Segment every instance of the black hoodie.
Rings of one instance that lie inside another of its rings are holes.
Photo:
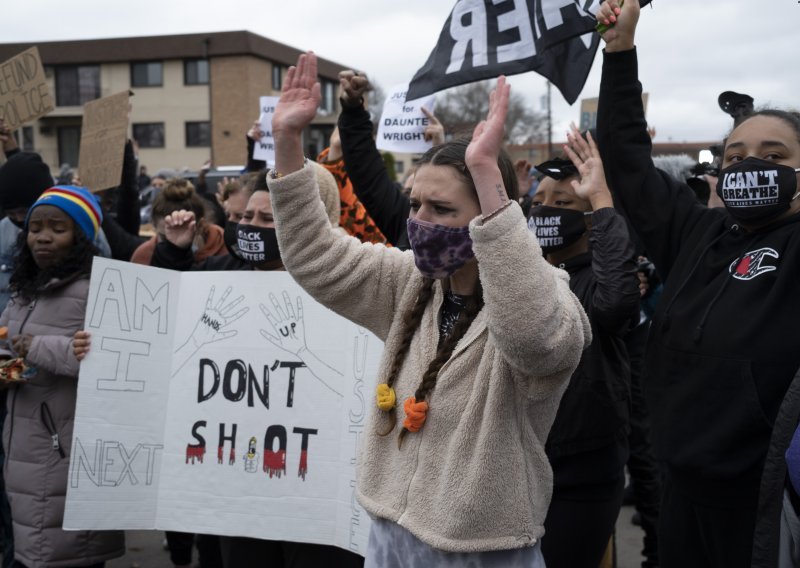
[[[626,438],[628,431],[630,396],[630,367],[623,337],[639,320],[639,292],[633,248],[624,219],[611,208],[603,208],[593,212],[589,252],[572,257],[558,266],[569,273],[571,290],[581,302],[590,320],[593,339],[591,344],[584,352],[561,401],[546,444],[547,455],[552,460],[557,483],[560,471],[555,458],[598,449]],[[609,460],[613,460],[613,455],[608,453]],[[621,468],[624,463],[614,464]]]
[[[598,138],[606,175],[617,204],[633,225],[666,285],[653,321],[645,359],[645,391],[653,423],[653,442],[658,458],[667,464],[672,480],[696,498],[753,500],[757,488],[777,410],[800,362],[800,343],[795,334],[800,308],[800,216],[794,216],[763,231],[751,232],[740,229],[723,209],[707,209],[697,202],[690,188],[654,168],[641,98],[636,49],[605,54],[598,111]]]

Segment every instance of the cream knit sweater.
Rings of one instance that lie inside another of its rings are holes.
[[[423,429],[407,435],[400,450],[396,440],[404,417],[401,403],[414,393],[438,345],[438,314],[444,297],[438,281],[396,382],[398,425],[388,437],[377,436],[388,426],[388,417],[373,404],[360,448],[357,476],[357,499],[370,514],[398,522],[427,544],[445,551],[470,552],[531,546],[541,537],[552,490],[552,473],[543,448],[562,395],[584,349],[592,339],[588,319],[568,286],[568,274],[546,263],[534,235],[527,228],[521,209],[514,203],[484,223],[479,217],[469,224],[486,303],[440,372],[435,388],[428,396],[430,409]],[[423,280],[414,263],[412,252],[363,243],[332,231],[319,196],[310,164],[302,170],[269,182],[279,244],[286,269],[310,295],[327,307],[375,333],[386,345],[376,385],[383,381],[401,338],[403,314],[413,305]]]

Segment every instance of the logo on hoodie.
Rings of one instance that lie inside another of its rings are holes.
[[[764,264],[766,257],[779,258],[779,253],[771,248],[766,247],[746,253],[741,259],[735,260],[731,263],[729,270],[734,278],[741,280],[751,280],[762,274],[776,270],[777,266],[769,264]]]

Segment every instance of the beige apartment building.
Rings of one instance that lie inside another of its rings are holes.
[[[135,93],[131,99],[130,134],[140,145],[139,163],[147,166],[150,174],[161,168],[197,170],[210,158],[214,166],[243,165],[246,160],[246,132],[259,116],[259,96],[278,95],[287,69],[297,61],[299,50],[246,31],[32,43],[0,44],[0,61],[4,61],[35,45],[39,50],[56,107],[50,114],[22,128],[19,134],[21,149],[38,152],[55,172],[61,163],[77,166],[83,105],[90,100],[127,90]],[[307,154],[313,157],[326,146],[338,114],[338,72],[348,66],[319,58],[319,73],[322,89],[322,99],[317,117],[304,136]]]

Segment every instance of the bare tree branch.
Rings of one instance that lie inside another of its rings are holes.
[[[448,135],[457,136],[469,136],[477,123],[485,118],[488,109],[489,95],[495,85],[495,81],[482,81],[449,89],[437,97],[435,112],[436,116],[444,125]],[[512,90],[510,104],[506,124],[506,138],[511,143],[542,142],[546,137],[546,116],[531,109],[521,94]]]

